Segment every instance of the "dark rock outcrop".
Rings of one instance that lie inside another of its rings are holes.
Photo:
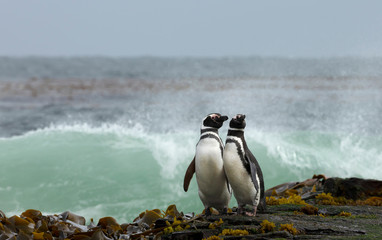
[[[360,199],[362,200],[366,199],[370,197],[382,197],[382,181],[369,179],[353,178],[328,178],[325,182],[323,186],[323,191],[327,193],[331,193],[335,197],[344,197],[348,199],[356,200]]]

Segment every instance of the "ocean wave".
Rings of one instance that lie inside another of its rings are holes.
[[[382,150],[379,144],[382,140],[381,136],[375,136],[325,132],[308,132],[296,131],[298,132],[272,133],[257,132],[255,138],[250,139],[252,146],[256,145],[263,149],[263,153],[262,157],[273,162],[281,168],[279,174],[284,174],[289,172],[289,175],[295,175],[299,181],[310,177],[314,174],[324,174],[335,177],[360,177],[367,178],[382,179],[380,173],[382,170]]]
[[[194,148],[195,142],[194,138],[197,139],[197,135],[188,131],[182,132],[150,133],[139,123],[133,124],[129,124],[132,126],[125,126],[117,124],[103,124],[96,126],[86,123],[76,123],[72,124],[52,124],[47,127],[27,132],[22,135],[5,138],[0,138],[0,141],[6,144],[13,142],[16,144],[24,144],[33,145],[41,151],[50,152],[49,146],[54,146],[59,147],[58,143],[64,146],[71,145],[75,146],[76,142],[81,143],[88,141],[95,146],[100,145],[108,147],[110,151],[124,150],[129,149],[142,149],[150,152],[156,161],[162,168],[161,173],[164,178],[172,178],[175,176],[174,172],[182,161],[183,156],[191,156]]]
[[[340,133],[305,131],[283,132],[269,132],[251,129],[245,133],[249,146],[256,150],[260,148],[259,157],[263,159],[265,165],[269,159],[285,167],[303,179],[310,177],[303,173],[318,170],[324,171],[328,174],[345,177],[356,176],[379,178],[378,171],[373,171],[381,168],[378,161],[382,161],[382,151],[378,143],[382,141],[381,137],[375,136]],[[73,124],[52,124],[45,128],[30,131],[22,135],[5,138],[0,138],[0,143],[7,144],[11,142],[29,143],[37,148],[41,147],[40,151],[49,151],[49,144],[56,145],[61,143],[67,145],[79,143],[86,140],[93,141],[94,146],[101,145],[106,146],[109,151],[132,151],[140,149],[149,153],[160,167],[162,178],[171,179],[175,178],[182,167],[192,160],[198,138],[198,131],[189,131],[189,130],[159,133],[150,132],[140,124],[133,124],[129,126],[117,124],[103,124],[96,126],[86,123],[75,123]],[[223,141],[225,140],[224,128],[221,133]],[[39,146],[41,142],[45,143]]]
[[[17,212],[29,208],[36,208],[46,212],[74,211],[88,217],[111,215],[121,221],[131,221],[143,208],[160,208],[176,202],[184,211],[194,211],[202,208],[201,202],[197,200],[197,186],[194,178],[189,191],[184,193],[182,187],[184,172],[194,156],[195,146],[199,137],[199,131],[183,130],[159,133],[151,132],[140,124],[103,124],[96,126],[86,123],[75,123],[71,124],[53,124],[47,127],[28,132],[23,135],[0,139],[0,191],[8,193],[0,196],[4,212]],[[248,145],[260,163],[264,174],[266,188],[285,182],[310,178],[314,174],[325,174],[329,176],[374,178],[380,179],[382,152],[379,144],[382,140],[380,136],[364,136],[352,134],[306,131],[273,132],[249,128],[245,133]],[[220,131],[223,141],[225,140],[226,127]],[[137,202],[145,203],[138,206]]]

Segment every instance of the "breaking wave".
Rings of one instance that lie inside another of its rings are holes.
[[[194,155],[195,147],[199,137],[199,131],[180,131],[161,133],[148,132],[142,125],[126,126],[115,124],[104,124],[96,127],[86,123],[54,125],[17,136],[6,138],[0,138],[0,188],[2,207],[5,212],[19,212],[29,208],[36,208],[43,211],[54,212],[70,210],[83,215],[88,219],[110,215],[122,222],[132,221],[143,209],[164,208],[174,202],[184,211],[195,211],[202,208],[201,201],[194,201],[198,198],[195,180],[192,181],[189,192],[184,193],[182,187],[184,172]],[[264,173],[266,188],[271,187],[283,182],[309,178],[314,174],[324,173],[328,175],[346,177],[354,176],[380,179],[382,152],[379,144],[382,140],[381,136],[362,136],[320,132],[297,131],[293,132],[267,132],[248,128],[245,134],[249,147],[259,161]],[[225,139],[226,129],[220,130],[223,141]],[[236,203],[231,201],[232,206]]]

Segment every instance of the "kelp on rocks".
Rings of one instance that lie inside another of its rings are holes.
[[[24,212],[19,216],[14,216],[7,218],[4,213],[0,211],[0,239],[14,239],[22,237],[22,239],[39,239],[43,240],[64,239],[73,239],[77,240],[100,239],[104,240],[113,239],[132,239],[150,235],[155,236],[176,231],[181,231],[190,227],[188,223],[193,220],[196,219],[178,212],[175,205],[170,205],[164,213],[158,209],[144,211],[130,224],[118,224],[114,218],[110,217],[100,218],[96,226],[92,220],[89,225],[85,225],[85,218],[70,212],[64,212],[58,215],[50,215],[44,216],[40,211],[31,209]]]
[[[43,215],[40,211],[31,209],[25,211],[19,216],[8,217],[0,210],[0,239],[47,240],[65,239],[82,240],[143,239],[203,239],[228,239],[243,236],[250,238],[254,236],[262,238],[294,238],[293,235],[316,236],[357,236],[367,236],[376,237],[382,230],[382,214],[382,210],[378,206],[382,206],[381,190],[379,182],[375,180],[364,180],[372,183],[376,188],[365,187],[365,192],[358,190],[367,185],[364,181],[351,179],[350,181],[337,179],[333,182],[323,175],[319,175],[305,181],[282,184],[266,191],[268,207],[267,211],[258,213],[256,217],[252,217],[237,215],[234,209],[223,216],[213,208],[211,216],[187,214],[178,211],[175,205],[171,205],[164,211],[157,209],[144,211],[130,223],[119,224],[114,218],[110,217],[101,218],[96,225],[92,219],[87,226],[84,218],[68,211],[57,215]],[[350,196],[348,190],[343,187],[350,183],[359,183],[359,187],[351,184],[351,188],[356,187],[358,199],[349,199],[338,194],[343,192]],[[334,192],[338,195],[333,196]]]
[[[267,203],[267,205],[296,204],[307,205],[306,201],[311,200],[318,204],[327,205],[359,205],[382,206],[382,181],[369,179],[351,178],[344,179],[338,178],[327,178],[324,174],[315,175],[310,179],[300,182],[292,182],[281,184],[269,189],[265,192]]]

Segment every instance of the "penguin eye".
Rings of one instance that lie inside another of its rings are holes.
[[[213,120],[217,119],[219,116],[217,114],[213,114],[209,116],[211,117],[210,118]]]

